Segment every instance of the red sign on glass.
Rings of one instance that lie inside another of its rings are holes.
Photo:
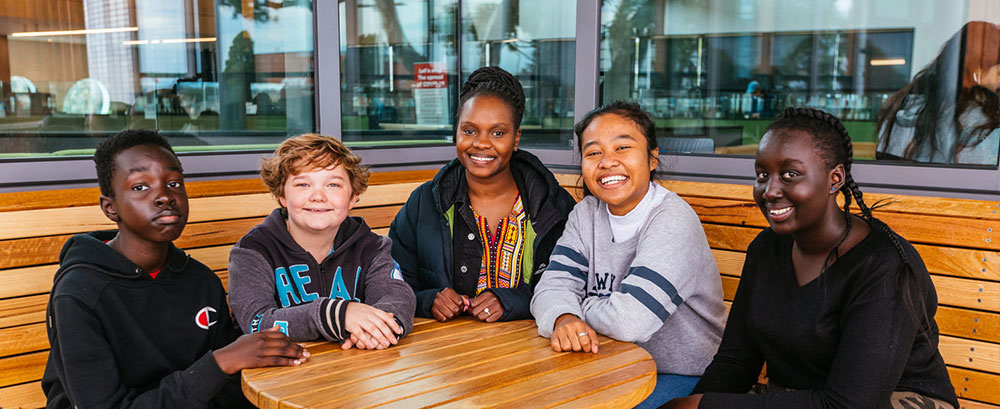
[[[414,72],[415,76],[413,86],[414,89],[440,89],[447,88],[447,70],[445,64],[441,63],[414,63]]]

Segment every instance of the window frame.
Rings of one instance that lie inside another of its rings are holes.
[[[853,171],[856,180],[866,191],[989,200],[1000,200],[1000,168],[980,168],[917,164],[878,163],[869,161],[855,163]],[[318,132],[340,137],[342,129],[341,117],[339,1],[313,1],[315,82],[315,125]],[[96,174],[92,159],[86,156],[65,158],[21,158],[0,160],[0,192],[96,186]],[[577,2],[574,91],[574,123],[598,105],[599,91],[600,21],[601,0],[586,0]],[[722,155],[662,154],[660,176],[667,179],[749,184],[753,183],[753,158]],[[258,174],[261,158],[271,151],[234,151],[203,153],[179,153],[188,180],[203,180],[253,177]],[[360,147],[355,150],[374,171],[429,169],[437,168],[454,158],[454,148],[451,144],[438,146]],[[580,162],[573,137],[573,149],[529,149],[556,172],[578,173]],[[970,6],[970,18],[982,18],[983,11]],[[461,48],[461,36],[457,36],[459,52]]]

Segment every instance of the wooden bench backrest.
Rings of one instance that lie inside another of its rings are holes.
[[[876,211],[876,215],[917,246],[935,281],[940,305],[936,319],[941,329],[941,350],[964,408],[1000,408],[1000,237],[995,237],[992,230],[1000,228],[1000,206],[994,202],[903,196],[893,196],[893,203]],[[61,246],[71,234],[114,227],[96,207],[97,189],[67,190],[0,194],[0,407],[44,407],[39,380],[43,372],[48,346],[44,325],[44,309]],[[216,271],[226,283],[228,252],[233,243],[277,205],[257,179],[212,182],[193,182],[188,184],[191,207],[188,226],[176,244]],[[731,300],[739,280],[746,247],[766,223],[751,199],[750,186],[683,182],[663,182],[665,186],[681,195],[699,214],[720,269],[727,302]],[[432,171],[373,173],[370,187],[352,214],[363,216],[375,231],[385,235],[392,219],[413,188],[435,175]],[[576,175],[559,175],[560,183],[580,198]],[[869,194],[866,198],[868,204],[889,196]]]

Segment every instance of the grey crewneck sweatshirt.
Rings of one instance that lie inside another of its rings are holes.
[[[575,314],[599,333],[621,341],[634,342],[648,351],[656,362],[659,373],[700,376],[711,360],[721,340],[725,314],[720,276],[699,219],[689,205],[672,191],[653,209],[638,234],[627,240],[614,244],[606,204],[589,195],[575,207],[550,259],[550,263],[536,287],[530,310],[536,319],[540,336],[550,337],[556,319],[563,314]]]

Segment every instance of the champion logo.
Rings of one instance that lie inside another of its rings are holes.
[[[207,330],[213,325],[217,323],[217,313],[216,309],[206,306],[199,311],[196,315],[195,320],[196,325],[201,328]]]

